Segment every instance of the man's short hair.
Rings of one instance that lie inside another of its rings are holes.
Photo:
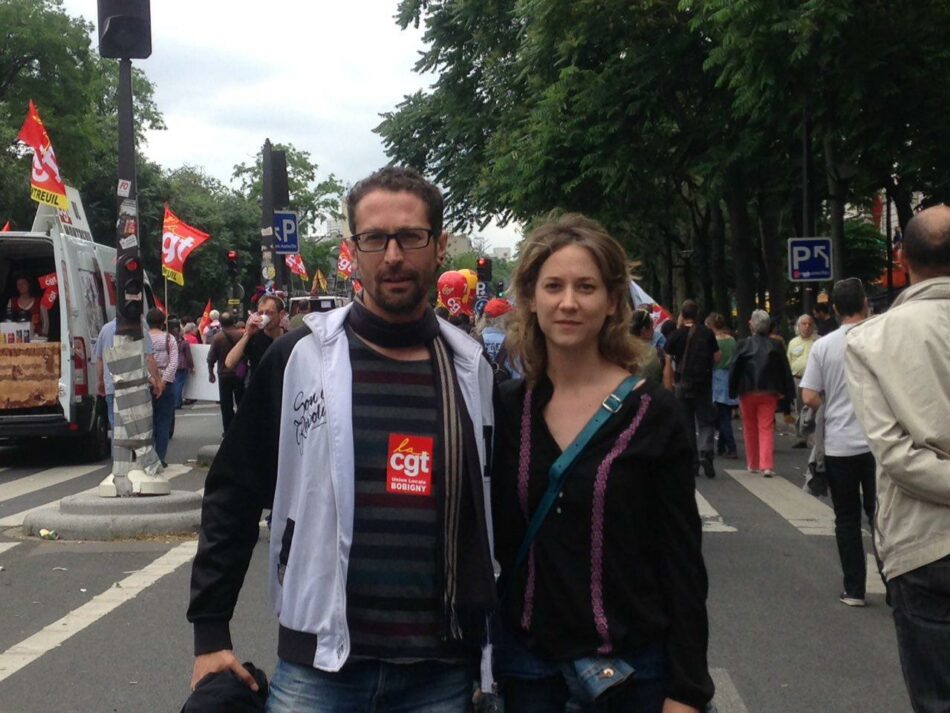
[[[825,314],[830,316],[831,310],[830,304],[827,302],[818,302],[814,307],[814,312],[819,313]]]
[[[234,320],[232,314],[226,311],[220,314],[219,323],[224,328],[231,328],[234,324]]]
[[[265,294],[260,297],[257,303],[258,310],[260,310],[265,301],[272,301],[277,312],[281,312],[284,308],[284,303],[282,299],[272,294]]]
[[[841,280],[835,283],[833,291],[833,301],[835,309],[843,319],[861,313],[865,308],[866,294],[862,282],[859,278],[854,277]]]
[[[904,254],[913,267],[926,272],[950,272],[950,219],[925,212],[914,216],[907,224],[903,233],[902,246]]]
[[[408,192],[420,198],[426,206],[429,223],[434,235],[441,235],[443,226],[444,203],[442,193],[435,185],[428,181],[416,170],[408,167],[388,166],[375,172],[368,177],[359,181],[350,191],[346,199],[349,229],[351,233],[356,233],[356,209],[358,204],[365,196],[374,191],[379,190],[390,192]],[[422,227],[420,226],[402,226],[406,227]]]
[[[753,334],[765,336],[769,334],[770,329],[772,325],[772,320],[768,312],[764,310],[756,309],[750,314],[750,327]]]
[[[682,303],[680,312],[682,317],[689,320],[697,320],[699,316],[699,305],[695,300],[687,299]]]

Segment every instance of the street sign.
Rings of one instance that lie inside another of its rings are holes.
[[[276,254],[293,254],[299,252],[298,228],[297,217],[296,213],[291,211],[274,211],[274,246]]]
[[[488,300],[486,297],[478,297],[474,303],[474,310],[477,315],[482,315],[487,304]]]
[[[804,237],[802,238],[789,238],[788,243],[788,257],[789,281],[796,282],[827,281],[832,279],[833,275],[832,264],[832,242],[830,238],[820,237]]]

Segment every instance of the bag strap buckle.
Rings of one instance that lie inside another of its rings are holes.
[[[607,411],[613,414],[617,413],[623,405],[623,400],[614,393],[611,393],[606,397],[602,403],[602,407]]]

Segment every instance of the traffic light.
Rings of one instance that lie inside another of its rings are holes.
[[[228,275],[232,278],[237,278],[239,275],[238,252],[234,250],[229,250],[227,253],[227,257],[228,265],[227,263]]]
[[[479,282],[490,283],[492,275],[492,258],[484,257],[477,258],[476,269],[477,278]]]
[[[151,55],[150,11],[150,0],[98,0],[99,54],[105,58],[145,59]]]
[[[133,324],[138,324],[141,319],[144,307],[143,278],[142,266],[136,256],[127,256],[119,262],[117,276],[119,283],[119,311],[125,320]]]

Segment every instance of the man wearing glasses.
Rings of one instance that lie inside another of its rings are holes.
[[[835,535],[843,573],[843,590],[838,600],[850,607],[865,607],[866,581],[866,562],[861,527],[862,509],[873,527],[875,500],[875,462],[863,430],[855,415],[845,373],[845,349],[848,332],[868,316],[869,308],[862,282],[857,278],[848,278],[834,284],[832,301],[841,326],[815,343],[810,352],[800,385],[803,403],[815,411],[824,403],[824,434],[825,470],[835,514]]]
[[[460,713],[469,707],[487,612],[494,606],[494,582],[483,476],[492,426],[492,371],[478,344],[436,317],[426,298],[445,255],[447,235],[442,229],[443,203],[439,190],[411,169],[389,167],[356,184],[347,199],[351,246],[363,288],[363,299],[335,311],[307,315],[304,327],[276,341],[265,355],[208,475],[188,616],[195,629],[196,657],[192,687],[209,673],[231,670],[254,689],[253,680],[232,653],[229,623],[257,536],[261,509],[273,505],[269,582],[279,620],[278,663],[267,702],[268,712],[386,710]]]
[[[848,333],[846,360],[849,383],[856,410],[878,462],[878,506],[875,540],[893,612],[903,673],[915,713],[933,713],[950,710],[950,424],[950,208],[941,204],[918,213],[906,226],[901,248],[911,284],[895,301],[890,310]]]

